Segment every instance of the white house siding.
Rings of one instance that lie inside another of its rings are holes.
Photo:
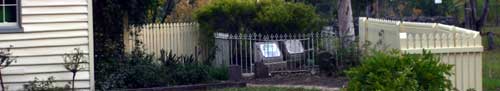
[[[63,65],[64,62],[62,56],[65,53],[72,53],[74,48],[79,48],[87,54],[93,54],[88,52],[92,50],[91,46],[92,34],[91,24],[92,20],[91,16],[91,1],[85,0],[21,0],[22,10],[22,27],[24,27],[23,32],[17,33],[0,33],[0,48],[6,48],[10,45],[15,46],[11,51],[14,57],[18,55],[17,62],[2,70],[4,82],[5,82],[8,90],[23,90],[23,85],[30,81],[34,80],[35,77],[45,80],[50,76],[54,76],[56,81],[55,85],[63,86],[72,80],[72,73],[66,70]],[[92,74],[90,67],[86,65],[86,69],[77,73],[75,86],[81,90],[90,90]],[[89,56],[88,62],[93,62]]]

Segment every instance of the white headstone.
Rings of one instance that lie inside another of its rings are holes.
[[[275,43],[266,43],[264,44],[260,44],[259,46],[263,56],[266,57],[277,57],[281,56],[281,53],[279,48],[277,44]]]
[[[435,0],[435,4],[441,4],[442,2],[442,0]]]
[[[288,40],[286,41],[285,42],[285,46],[287,50],[287,52],[291,54],[302,53],[304,52],[304,49],[300,41],[301,40]]]

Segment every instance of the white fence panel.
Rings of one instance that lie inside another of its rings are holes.
[[[127,36],[124,37],[125,47],[127,52],[131,52],[136,45],[134,44],[137,42],[142,42],[142,45],[146,53],[154,53],[157,58],[161,50],[163,49],[167,51],[171,51],[175,54],[180,55],[191,55],[195,56],[199,55],[199,48],[198,43],[199,45],[199,41],[198,23],[163,23],[161,24],[147,24],[139,26],[134,26],[130,27],[129,31],[126,32]],[[133,32],[137,32],[137,36],[129,35]],[[140,41],[136,41],[136,39],[139,40]]]
[[[464,91],[471,88],[480,91],[482,91],[482,55],[483,47],[481,43],[481,37],[478,32],[458,27],[435,23],[427,23],[407,22],[384,20],[368,18],[363,17],[359,19],[360,41],[362,43],[368,42],[386,45],[390,48],[398,49],[404,52],[414,54],[421,54],[423,49],[428,50],[437,55],[441,58],[441,62],[449,64],[455,65],[452,71],[454,75],[449,77],[452,82],[454,87],[461,91]]]

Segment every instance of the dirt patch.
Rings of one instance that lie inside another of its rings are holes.
[[[252,84],[258,84],[277,85],[298,85],[315,86],[319,86],[337,88],[341,88],[347,86],[348,78],[346,77],[330,77],[318,75],[314,75],[309,73],[281,73],[277,74],[273,74],[271,77],[267,78],[262,78],[258,79],[252,78],[245,78],[245,82]]]

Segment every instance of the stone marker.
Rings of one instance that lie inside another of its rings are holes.
[[[495,37],[493,33],[491,32],[487,32],[487,38],[488,36],[487,40],[488,38],[488,48],[486,49],[491,50],[495,49],[494,37]]]
[[[229,70],[229,81],[233,81],[237,82],[241,80],[242,76],[242,72],[241,71],[240,66],[236,65],[230,65]]]
[[[269,70],[267,66],[262,62],[255,62],[255,73],[254,71],[255,75],[254,73],[255,78],[265,78],[269,77]]]

